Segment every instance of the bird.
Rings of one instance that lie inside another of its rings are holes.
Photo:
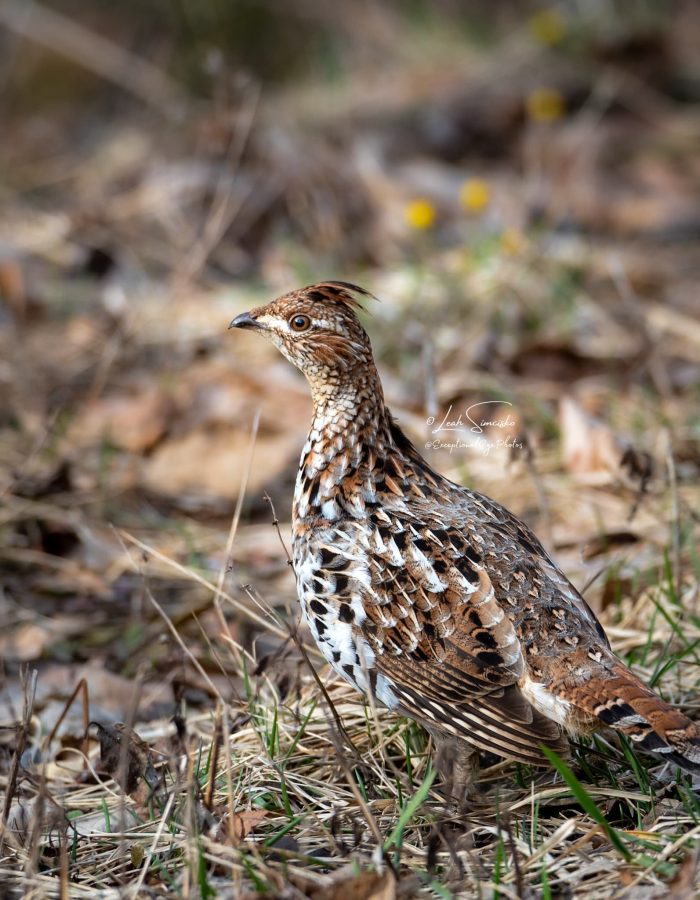
[[[416,449],[387,408],[369,338],[358,315],[371,293],[346,281],[325,281],[295,290],[233,319],[229,327],[254,331],[270,341],[308,379],[314,412],[296,476],[292,516],[294,573],[302,613],[323,656],[345,681],[380,705],[419,722],[435,740],[437,768],[455,798],[466,797],[478,773],[480,751],[535,766],[552,765],[543,746],[566,758],[570,741],[608,727],[628,737],[634,747],[692,772],[700,772],[700,727],[659,697],[613,653],[604,629],[583,597],[552,559],[531,529],[499,503],[436,472]]]

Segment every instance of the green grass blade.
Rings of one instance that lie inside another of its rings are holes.
[[[386,850],[393,846],[400,847],[402,840],[404,831],[407,825],[418,809],[424,802],[427,797],[436,775],[436,771],[432,767],[427,770],[426,776],[416,792],[406,803],[403,808],[396,824],[390,835],[385,842],[384,849]]]
[[[620,834],[609,823],[571,769],[557,754],[546,746],[542,746],[543,752],[570,789],[574,797],[590,818],[602,827],[611,843],[628,862],[632,856]]]

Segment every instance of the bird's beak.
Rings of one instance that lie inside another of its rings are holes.
[[[246,328],[265,329],[266,326],[261,323],[256,319],[251,316],[249,312],[244,312],[233,319],[228,326],[229,329],[234,328]]]

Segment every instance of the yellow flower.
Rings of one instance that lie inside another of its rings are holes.
[[[549,46],[553,46],[561,42],[565,36],[567,31],[566,21],[559,11],[554,9],[543,9],[531,16],[528,23],[530,31],[534,38],[542,44]]]
[[[466,180],[462,185],[460,191],[460,201],[463,207],[470,212],[478,213],[482,211],[488,206],[490,199],[490,194],[488,184],[483,180],[474,178]]]
[[[527,239],[524,233],[517,228],[509,227],[502,232],[500,238],[500,245],[503,252],[508,255],[515,256],[520,255],[525,249],[527,245]]]
[[[411,227],[417,230],[429,230],[433,225],[436,218],[436,211],[435,207],[429,200],[422,198],[417,198],[408,203],[405,209],[405,216],[406,220]]]
[[[560,92],[555,89],[543,87],[532,91],[526,99],[526,108],[529,118],[536,122],[550,122],[561,118],[565,112],[565,101]]]

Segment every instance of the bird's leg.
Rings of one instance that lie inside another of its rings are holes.
[[[433,738],[436,746],[435,765],[444,782],[450,803],[459,810],[463,809],[467,799],[474,786],[479,769],[478,751],[466,742],[438,731],[428,728],[429,732]]]

